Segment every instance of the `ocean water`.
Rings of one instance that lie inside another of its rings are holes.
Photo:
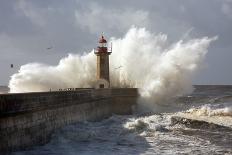
[[[125,116],[114,115],[108,119],[103,120],[100,122],[86,122],[69,125],[54,132],[50,142],[42,146],[37,146],[25,151],[14,152],[12,155],[89,155],[93,154],[98,155],[124,155],[131,154],[135,155],[162,154],[168,155],[179,154],[194,154],[198,155],[205,154],[232,154],[232,86],[197,86],[195,90],[192,94],[174,99],[168,104],[164,104],[156,106],[163,110],[160,112],[137,113],[133,115]],[[186,125],[183,123],[177,123],[173,124],[171,120],[172,116],[183,116],[189,118],[207,121],[218,125],[213,127],[207,123]]]

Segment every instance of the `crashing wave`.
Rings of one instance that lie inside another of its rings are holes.
[[[224,105],[224,107],[221,106],[224,104],[210,105],[212,104],[208,104],[204,105],[198,108],[192,108],[187,111],[187,113],[189,113],[200,116],[232,116],[232,105]]]

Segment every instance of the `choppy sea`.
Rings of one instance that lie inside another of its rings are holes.
[[[31,150],[15,152],[11,155],[92,155],[129,155],[127,154],[139,155],[158,154],[156,155],[191,154],[201,155],[204,154],[232,154],[232,86],[194,86],[196,87],[195,91],[191,94],[174,99],[171,103],[167,104],[158,105],[162,112],[137,113],[133,115],[125,116],[114,115],[111,117],[100,122],[83,122],[67,126],[54,132],[50,141],[47,145],[33,147]],[[211,122],[211,125],[203,122],[200,124],[185,125],[184,123],[172,123],[171,118],[176,115],[188,118],[202,120],[209,122]],[[212,128],[212,124],[219,124],[217,125]]]

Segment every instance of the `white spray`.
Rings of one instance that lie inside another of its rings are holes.
[[[199,39],[195,39],[184,42],[182,40],[170,45],[167,39],[167,35],[159,34],[158,35],[151,33],[144,28],[138,28],[132,27],[123,38],[118,39],[112,38],[111,40],[113,44],[113,52],[110,58],[110,65],[111,83],[112,87],[136,87],[140,88],[140,93],[144,98],[148,98],[155,102],[162,102],[165,100],[175,96],[184,94],[192,91],[192,76],[198,71],[207,52],[209,45],[215,38],[210,38],[206,37]],[[61,88],[93,87],[96,76],[96,58],[93,51],[83,56],[71,54],[61,60],[57,66],[50,66],[36,63],[23,65],[18,72],[12,76],[9,85],[11,93],[18,92],[40,91],[57,90]]]

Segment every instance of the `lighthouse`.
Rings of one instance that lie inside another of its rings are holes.
[[[107,41],[102,34],[99,40],[99,44],[97,48],[94,53],[97,57],[97,69],[96,78],[97,76],[96,88],[109,88],[110,86],[109,66],[109,56],[112,52],[112,46],[110,51],[108,51],[107,42]]]

